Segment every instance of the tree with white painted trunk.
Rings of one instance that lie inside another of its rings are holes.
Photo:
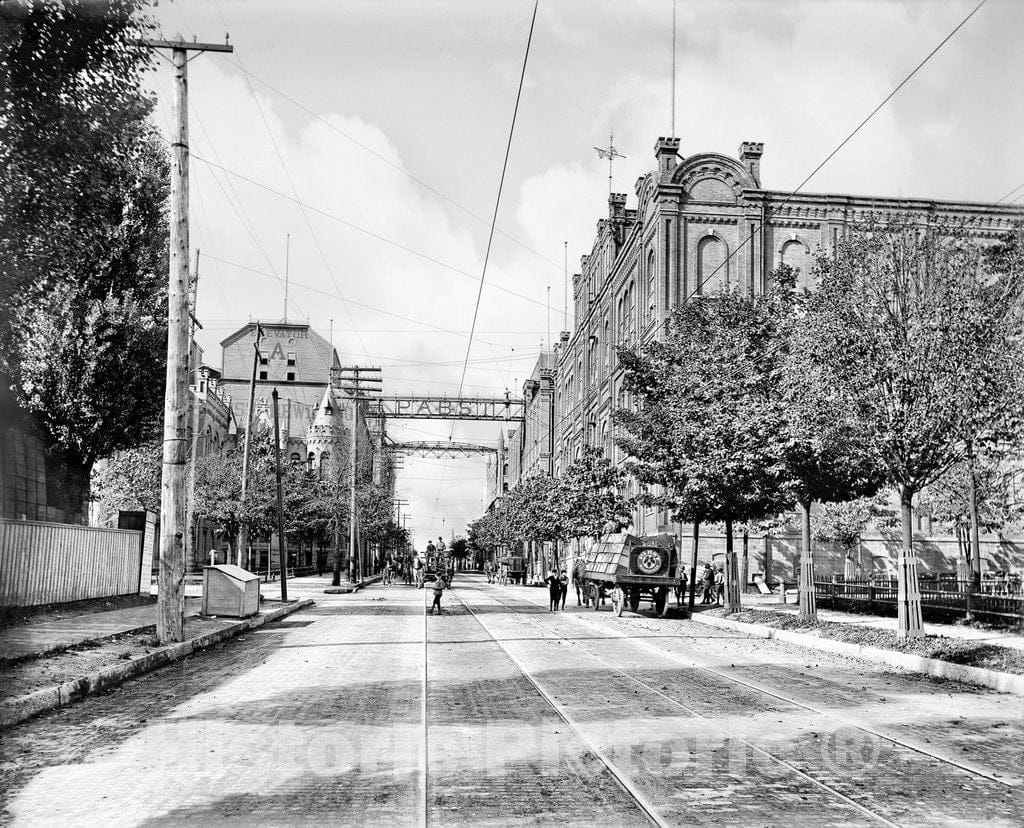
[[[819,288],[807,298],[799,327],[802,360],[815,369],[808,384],[824,385],[867,435],[867,446],[900,494],[903,541],[898,560],[898,634],[901,639],[923,635],[917,563],[913,548],[912,520],[914,496],[963,458],[980,431],[1020,421],[1019,364],[1024,273],[1016,256],[1003,268],[983,268],[981,247],[960,229],[894,225],[867,226],[840,241],[835,251],[818,259]]]

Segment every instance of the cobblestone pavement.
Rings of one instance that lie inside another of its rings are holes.
[[[1022,824],[1021,699],[883,670],[870,664],[683,622],[578,609],[550,615],[542,590],[488,586],[478,578],[459,576],[440,617],[424,616],[430,593],[403,586],[373,587],[353,595],[323,596],[324,581],[306,580],[293,587],[319,605],[99,696],[12,728],[0,740],[0,821],[23,825],[280,824],[648,824],[817,825]]]

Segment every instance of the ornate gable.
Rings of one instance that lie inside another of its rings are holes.
[[[744,188],[757,188],[757,184],[742,164],[736,160],[723,155],[712,153],[705,153],[690,157],[678,166],[673,175],[672,183],[682,187],[687,201],[706,202],[735,203]]]

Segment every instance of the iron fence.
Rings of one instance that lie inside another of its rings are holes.
[[[969,614],[976,620],[1003,625],[1024,625],[1024,598],[1018,586],[1015,593],[1003,587],[997,592],[994,585],[987,591],[972,591],[971,582],[948,578],[921,578],[919,582],[923,615],[926,621],[947,622],[963,619]],[[895,580],[852,581],[838,579],[827,582],[815,582],[816,602],[823,608],[896,616],[897,584]]]

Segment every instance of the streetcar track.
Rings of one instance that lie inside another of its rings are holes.
[[[648,650],[685,666],[698,669],[754,691],[860,731],[958,769],[964,772],[1010,788],[1021,787],[1022,780],[1015,778],[1005,778],[977,767],[934,752],[920,745],[880,731],[861,721],[846,718],[764,687],[759,684],[738,677],[701,663],[691,658],[686,658],[648,643],[645,637],[612,632],[611,636],[630,641],[635,641]],[[593,629],[591,622],[575,614],[564,616]],[[540,606],[528,598],[524,598],[531,605]],[[498,601],[500,605],[509,608],[508,604]]]
[[[804,779],[868,817],[885,825],[896,828],[899,824],[876,812],[782,758],[740,736],[737,736],[715,721],[662,692],[597,655],[584,649],[570,638],[568,642],[577,648],[583,654],[600,663],[607,669],[646,689],[665,701],[703,722],[728,738],[734,739],[759,754],[775,762],[799,777]],[[517,611],[510,605],[480,590],[476,590],[518,616],[528,615]],[[508,653],[519,668],[540,689],[536,683],[514,656]],[[567,724],[579,733],[566,714],[560,713]],[[565,639],[549,636],[548,641],[560,641]],[[463,600],[463,604],[476,617],[469,605]],[[528,623],[537,624],[537,622],[527,618]],[[590,742],[580,734],[589,746]],[[493,639],[501,645],[496,637]]]
[[[468,603],[460,595],[455,596],[489,637],[515,666],[520,673],[557,715],[604,766],[618,786],[633,802],[650,823],[661,828],[666,828],[673,823],[664,819],[653,805],[606,753],[606,752],[591,740],[575,725],[565,708],[546,690],[533,677],[518,658],[510,652],[500,640],[490,631]]]
[[[428,641],[429,629],[427,620],[426,591],[424,586],[424,595],[421,602],[423,613],[423,671],[421,709],[421,718],[423,734],[420,761],[422,772],[422,814],[421,825],[425,828],[429,822],[428,765],[429,754],[428,749]]]

